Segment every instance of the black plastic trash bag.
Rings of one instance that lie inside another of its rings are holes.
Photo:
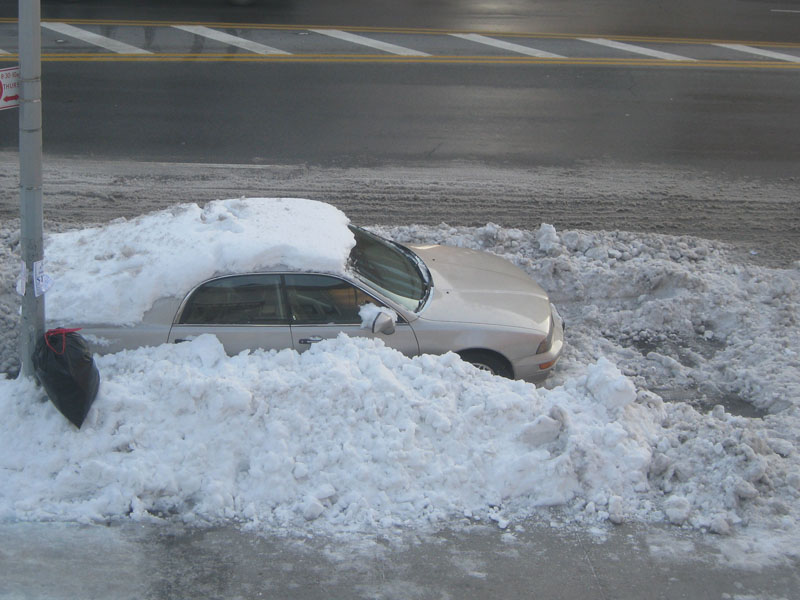
[[[80,428],[98,392],[100,377],[85,339],[77,333],[78,329],[54,329],[46,332],[43,339],[37,344],[33,358],[33,365],[36,374],[51,401],[62,414],[77,427]]]

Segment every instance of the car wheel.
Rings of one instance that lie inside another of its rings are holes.
[[[502,356],[490,352],[482,351],[464,351],[458,353],[462,360],[470,363],[477,368],[491,373],[511,379],[513,375],[511,367]]]

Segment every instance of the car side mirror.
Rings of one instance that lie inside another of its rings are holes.
[[[392,335],[395,331],[395,324],[392,316],[384,312],[379,312],[374,319],[372,327],[372,332],[377,334]]]

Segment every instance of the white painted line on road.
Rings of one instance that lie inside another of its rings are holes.
[[[760,56],[780,60],[800,63],[800,56],[798,56],[772,51],[739,44],[732,44],[716,43],[715,46]]]
[[[789,13],[800,14],[800,10],[782,9],[771,9],[771,12],[784,13]]]
[[[375,40],[362,36],[338,30],[328,29],[310,29],[310,31],[352,43],[369,47],[397,55],[408,56],[430,56],[429,54],[400,46]]]
[[[577,38],[578,40],[628,52],[644,55],[665,60],[680,61],[696,61],[696,59],[691,58],[634,45],[610,40],[602,38]]]
[[[560,55],[509,42],[503,41],[477,34],[468,34],[452,33],[451,36],[462,39],[490,46],[525,55],[542,58],[566,58]]]
[[[289,55],[290,53],[279,49],[268,46],[223,32],[203,26],[179,25],[172,25],[173,28],[236,47],[247,50],[254,53],[264,55]]]
[[[113,52],[124,54],[152,54],[149,51],[97,34],[63,23],[42,22],[41,26],[54,32],[69,36],[90,44],[104,48]]]

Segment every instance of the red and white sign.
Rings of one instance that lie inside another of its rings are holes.
[[[19,106],[21,90],[20,73],[19,67],[12,67],[8,68],[0,69],[0,110],[11,108]]]

